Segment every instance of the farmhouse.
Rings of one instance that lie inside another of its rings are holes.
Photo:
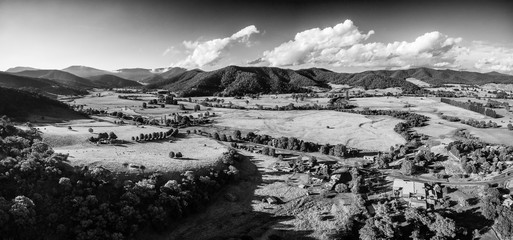
[[[426,208],[426,189],[424,183],[409,181],[405,181],[401,179],[395,179],[393,183],[393,192],[394,196],[403,198],[404,200],[408,202],[411,207],[420,208]]]

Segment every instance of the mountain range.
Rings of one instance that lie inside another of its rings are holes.
[[[342,84],[369,89],[379,89],[393,87],[400,87],[409,91],[414,91],[420,87],[405,80],[409,78],[416,78],[432,85],[453,84],[463,84],[480,85],[491,83],[513,84],[513,76],[499,73],[483,73],[448,70],[438,70],[427,68],[419,68],[403,70],[384,70],[368,71],[357,73],[339,73],[320,68],[315,68],[296,70],[284,69],[272,67],[249,67],[229,66],[216,70],[207,72],[196,69],[185,71],[170,70],[146,82],[150,83],[144,88],[153,89],[164,88],[177,92],[183,96],[206,96],[216,94],[231,96],[255,93],[284,93],[298,91],[307,87],[313,87],[330,88],[328,84]]]
[[[169,89],[183,96],[207,96],[218,94],[229,96],[257,93],[284,93],[305,91],[306,88],[315,87],[330,89],[330,84],[342,84],[369,89],[396,87],[414,91],[419,87],[405,79],[414,78],[425,82],[431,85],[456,84],[462,84],[481,85],[489,83],[513,84],[513,76],[496,72],[483,73],[449,70],[439,70],[427,68],[418,68],[402,70],[384,70],[366,71],[358,73],[339,73],[320,68],[314,68],[295,70],[272,67],[251,67],[229,66],[211,71],[205,71],[198,69],[187,70],[183,68],[160,68],[156,69],[134,68],[127,68],[114,71],[109,71],[83,66],[73,66],[60,70],[42,70],[25,67],[17,67],[0,74],[0,86],[18,88],[40,89],[47,92],[57,94],[67,94],[97,88],[115,88],[143,86],[147,89]],[[21,77],[17,82],[16,77]]]

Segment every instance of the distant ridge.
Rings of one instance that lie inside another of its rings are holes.
[[[56,95],[79,95],[86,94],[87,91],[80,89],[73,88],[69,87],[52,80],[40,78],[35,78],[15,75],[8,73],[0,72],[0,87],[19,89],[26,90],[43,94],[47,96]]]
[[[12,73],[24,71],[29,70],[37,70],[36,68],[28,67],[18,66],[16,67],[7,69],[5,72]]]
[[[82,66],[74,65],[61,70],[72,74],[84,78],[101,75],[109,74],[113,74],[113,72],[107,71],[85,66]]]
[[[358,73],[339,73],[320,68],[315,68],[296,70],[267,67],[249,67],[229,66],[217,70],[205,72],[197,69],[185,71],[177,71],[167,75],[165,73],[144,81],[151,83],[144,87],[152,89],[163,88],[172,90],[184,96],[206,96],[215,94],[228,95],[241,95],[251,93],[285,93],[295,91],[299,91],[303,88],[312,86],[329,88],[328,83],[342,84],[369,89],[374,89],[394,87],[400,87],[404,89],[415,90],[417,86],[405,80],[407,78],[415,78],[432,85],[453,84],[481,85],[491,83],[513,84],[513,76],[499,73],[483,73],[449,70],[438,70],[427,68],[419,68],[403,70],[384,70],[366,71]]]
[[[103,74],[105,75],[93,76],[87,78],[90,80],[98,86],[102,86],[105,88],[117,88],[132,87],[136,87],[141,86],[143,85],[138,82],[134,81],[125,79],[114,75],[108,74]]]

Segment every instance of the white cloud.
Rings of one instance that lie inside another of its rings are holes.
[[[284,43],[270,51],[264,51],[262,60],[273,66],[284,66],[308,64],[325,64],[337,67],[371,67],[402,68],[406,66],[433,66],[438,63],[444,63],[444,66],[451,66],[455,61],[457,56],[465,52],[465,48],[458,45],[462,40],[461,38],[453,38],[436,31],[427,33],[416,38],[413,42],[399,41],[390,43],[372,42],[366,42],[374,32],[373,30],[363,34],[349,19],[335,26],[322,29],[316,28],[297,33],[294,39]]]
[[[167,48],[163,51],[162,56],[165,56],[169,54],[170,52],[175,51],[176,51],[174,47],[172,46]]]
[[[205,66],[212,65],[219,61],[230,47],[234,44],[238,43],[242,43],[249,44],[249,38],[252,34],[259,33],[259,30],[253,25],[246,27],[228,37],[216,39],[209,40],[204,42],[194,41],[184,41],[183,44],[188,51],[189,49],[189,55],[182,61],[176,64],[176,65],[184,67],[200,67]]]
[[[477,70],[483,72],[496,71],[511,74],[513,74],[513,46],[500,46],[485,42],[478,41],[474,41],[470,47],[470,52],[462,61],[473,63],[473,67]]]
[[[328,27],[323,29],[315,28],[298,33],[293,40],[282,44],[271,51],[265,51],[263,59],[275,66],[300,65],[311,61],[320,56],[335,54],[340,49],[353,45],[369,38],[375,31],[370,31],[366,34],[361,33],[356,27],[350,19],[333,27]]]

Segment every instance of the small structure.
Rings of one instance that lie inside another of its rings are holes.
[[[368,156],[363,156],[363,158],[364,160],[375,161],[376,157],[377,156],[373,156],[367,155]]]
[[[513,200],[511,195],[507,194],[506,194],[502,196],[504,199],[502,205],[507,207],[511,208],[511,207],[513,204]]]
[[[424,183],[417,182],[411,181],[405,181],[401,179],[395,179],[393,183],[393,194],[394,196],[403,198],[406,202],[408,202],[411,207],[420,208],[426,208],[426,188]]]

